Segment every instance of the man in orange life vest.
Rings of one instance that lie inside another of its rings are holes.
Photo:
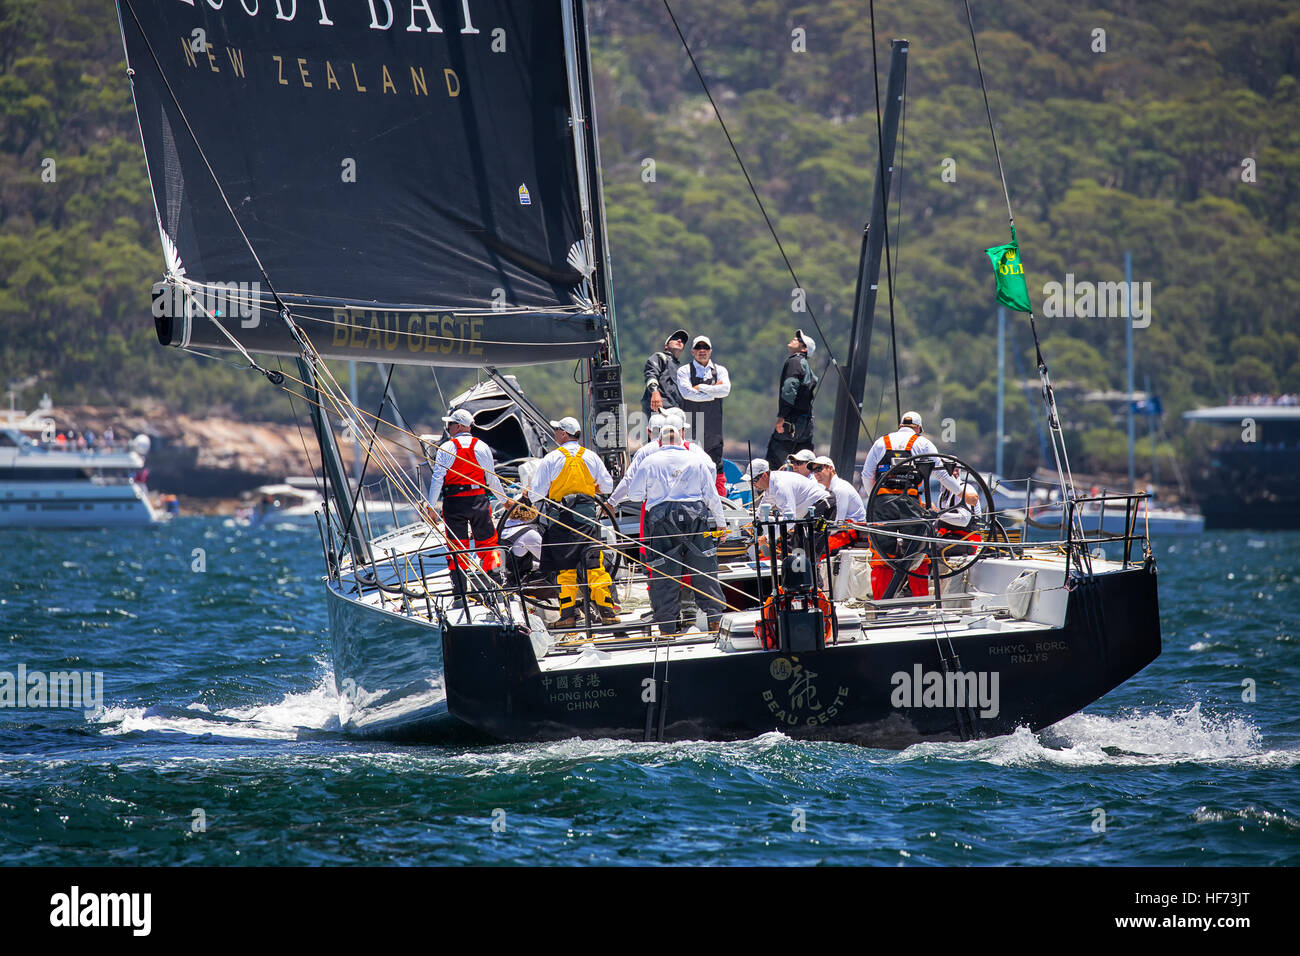
[[[469,550],[472,538],[476,547],[490,549],[476,552],[484,571],[497,572],[501,564],[500,552],[495,549],[498,542],[487,494],[489,489],[502,501],[509,500],[496,474],[492,451],[485,442],[470,433],[474,419],[467,409],[458,409],[444,419],[450,438],[439,447],[435,457],[428,495],[428,514],[432,521],[440,516],[435,504],[441,496],[443,505],[441,513],[449,545],[454,551]],[[475,564],[470,554],[453,553],[449,561],[453,575],[461,575]]]
[[[616,623],[618,610],[611,597],[612,579],[604,567],[596,518],[598,506],[597,494],[609,494],[613,488],[612,477],[597,454],[583,447],[577,440],[581,432],[580,423],[571,416],[551,422],[558,447],[543,458],[533,477],[527,495],[535,500],[545,497],[562,505],[551,512],[552,519],[544,538],[541,569],[546,574],[555,573],[560,590],[559,603],[561,616],[554,626],[561,628],[577,627],[578,567],[585,568],[586,585],[601,623]]]
[[[924,513],[919,501],[921,482],[920,473],[902,467],[890,477],[888,484],[880,484],[880,480],[897,464],[908,459],[938,454],[938,449],[929,439],[922,436],[923,423],[919,413],[909,410],[901,417],[899,429],[877,439],[870,450],[862,471],[864,500],[874,493],[878,499],[895,496],[909,498],[911,502],[900,502],[899,506],[919,516]],[[929,594],[930,559],[918,541],[918,547],[908,572],[907,582],[912,596],[923,596]],[[886,594],[896,569],[873,549],[871,558],[873,599],[879,600]],[[936,472],[944,489],[956,495],[963,495],[963,487],[945,470],[939,467]],[[888,518],[896,520],[904,516],[889,514]],[[885,520],[876,513],[873,520]],[[915,529],[907,527],[908,534]]]

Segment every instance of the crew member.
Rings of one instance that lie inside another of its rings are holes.
[[[811,477],[834,496],[836,504],[836,520],[865,522],[866,518],[865,508],[860,496],[851,483],[837,476],[834,462],[828,457],[823,456],[815,458],[811,465]],[[833,532],[830,536],[829,545],[832,551],[852,544],[859,538],[855,529],[843,528]]]
[[[798,449],[813,449],[814,421],[812,411],[817,379],[808,360],[816,348],[815,341],[800,328],[787,344],[788,355],[780,375],[778,413],[774,430],[767,447],[768,462],[780,461]]]
[[[678,390],[677,377],[682,353],[688,340],[688,332],[679,328],[668,336],[662,349],[652,354],[647,360],[644,368],[645,388],[642,400],[642,410],[647,420],[654,413],[658,413],[670,408],[680,407],[680,394]]]
[[[981,542],[983,537],[976,519],[981,512],[978,493],[968,482],[963,482],[963,492],[953,493],[945,486],[940,490],[936,530],[938,536],[958,541]],[[942,548],[944,555],[951,558],[969,555],[978,548],[974,545],[962,545],[953,543]],[[958,477],[958,466],[954,461],[945,464],[948,472],[956,481]]]
[[[577,626],[577,602],[579,595],[578,568],[585,568],[585,584],[602,623],[616,623],[618,610],[611,597],[612,580],[604,567],[596,515],[599,503],[595,496],[599,493],[609,494],[613,487],[612,478],[598,455],[577,442],[582,428],[575,418],[567,417],[551,422],[558,448],[543,457],[532,480],[528,495],[534,502],[546,497],[562,506],[554,509],[545,535],[541,571],[557,575],[561,616],[555,625],[560,628]]]
[[[540,565],[542,549],[542,535],[537,523],[538,511],[530,503],[514,502],[505,508],[506,515],[499,542],[505,551],[506,564],[515,585],[522,585]]]
[[[496,474],[493,454],[486,442],[471,434],[474,418],[467,409],[458,409],[443,419],[450,437],[437,449],[427,499],[427,509],[431,522],[440,516],[436,502],[442,501],[441,515],[450,549],[449,565],[453,575],[460,575],[463,584],[465,571],[476,565],[468,552],[472,541],[478,552],[482,568],[491,573],[500,568],[500,555],[496,548],[498,542],[487,494],[488,489],[502,501],[509,500]]]
[[[782,470],[788,470],[806,477],[812,477],[811,466],[816,457],[814,451],[807,449],[802,449],[786,457],[786,464]],[[776,459],[768,459],[769,462]]]
[[[695,424],[694,436],[714,463],[716,471],[716,487],[720,495],[726,492],[723,474],[723,399],[730,393],[731,385],[727,369],[713,361],[711,340],[707,336],[699,335],[692,344],[692,361],[678,369],[678,388],[681,395],[681,407]]]
[[[924,519],[924,510],[919,501],[923,479],[917,469],[909,467],[898,468],[885,484],[882,479],[898,463],[923,456],[938,455],[938,449],[930,440],[922,435],[923,423],[919,412],[909,411],[901,416],[899,429],[878,438],[870,450],[862,471],[864,496],[875,494],[884,508],[873,508],[873,517],[879,520],[902,520],[913,517],[918,519],[918,527]],[[930,560],[922,542],[912,542],[916,546],[908,570],[908,586],[912,596],[923,596],[929,593]],[[896,569],[873,549],[871,558],[873,599],[880,600],[888,590]],[[942,487],[955,494],[962,494],[961,485],[941,467],[938,472]],[[934,458],[935,465],[940,467],[941,459]]]
[[[678,634],[682,578],[689,573],[692,587],[698,589],[697,601],[708,617],[709,630],[716,630],[723,610],[722,591],[717,575],[717,539],[710,531],[725,529],[726,523],[712,468],[702,457],[682,446],[679,422],[671,419],[663,425],[660,435],[661,449],[645,458],[633,476],[630,495],[646,502],[645,538],[652,572],[649,589],[654,618],[662,635]]]
[[[768,461],[754,458],[742,480],[750,481],[755,492],[764,495],[764,500],[780,511],[782,517],[794,519],[802,518],[811,514],[828,519],[835,517],[835,499],[828,490],[809,477],[790,471],[772,472]]]
[[[678,408],[669,410],[665,413],[652,415],[649,420],[649,432],[652,437],[634,453],[624,476],[607,499],[609,506],[614,507],[626,500],[637,500],[631,496],[631,479],[635,470],[646,458],[662,449],[663,444],[660,438],[661,429],[670,423],[675,424],[677,436],[684,436],[688,423],[683,412]],[[679,437],[676,443],[712,464],[712,459],[706,454],[699,444],[683,437]]]

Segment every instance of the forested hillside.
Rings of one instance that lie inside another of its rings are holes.
[[[1122,280],[1124,250],[1132,251],[1134,281],[1151,284],[1150,325],[1135,331],[1139,389],[1146,375],[1164,400],[1166,424],[1187,455],[1181,410],[1243,392],[1300,391],[1300,270],[1300,10],[1282,0],[1228,3],[1193,0],[1089,4],[1045,0],[972,4],[1032,300],[1040,305],[1048,282]],[[149,316],[149,288],[164,271],[112,5],[108,0],[2,0],[0,14],[0,366],[7,379],[43,375],[21,400],[125,402],[144,392],[191,412],[220,405],[255,419],[289,416],[289,403],[258,376],[156,346]],[[812,327],[781,259],[660,0],[589,2],[616,307],[629,404],[639,403],[644,356],[675,326],[710,335],[735,384],[727,409],[729,437],[763,446],[776,411],[775,378],[794,326]],[[876,4],[881,96],[892,35],[911,39],[905,115],[890,213],[903,405],[955,423],[950,449],[991,465],[996,403],[996,305],[986,247],[1008,241],[1007,220],[963,8],[956,0]],[[872,50],[867,5],[858,1],[676,0],[674,10],[802,282],[807,304],[827,333],[814,361],[846,353],[861,230],[870,206],[876,159]],[[1123,318],[1038,318],[1080,468],[1120,468],[1125,455],[1123,427],[1110,406],[1079,401],[1081,391],[1124,387]],[[868,425],[892,416],[887,290],[882,286],[866,401]],[[1023,393],[1008,389],[1009,461],[1022,471],[1036,461],[1034,425]],[[572,368],[520,371],[528,389],[557,414],[577,404]],[[409,416],[431,420],[439,399],[427,369],[400,369],[394,378]],[[1027,319],[1014,316],[1011,340],[1024,376],[1034,369]],[[828,439],[834,382],[819,393],[819,441]],[[363,401],[376,402],[381,382],[372,366],[364,373]],[[467,376],[447,370],[438,377],[447,394]]]

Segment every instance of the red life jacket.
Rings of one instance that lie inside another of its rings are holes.
[[[462,497],[486,494],[484,469],[478,462],[475,455],[475,450],[479,440],[476,436],[471,436],[468,446],[462,445],[458,437],[451,439],[457,446],[456,458],[448,469],[443,490],[443,497]]]

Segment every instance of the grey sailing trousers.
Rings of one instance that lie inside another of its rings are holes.
[[[663,502],[649,509],[646,516],[645,537],[652,574],[649,591],[655,621],[665,630],[677,632],[680,609],[681,576],[691,574],[691,586],[702,592],[696,594],[698,606],[707,614],[710,626],[715,625],[723,612],[722,589],[717,577],[717,540],[705,534],[713,526],[708,509],[702,502]]]

